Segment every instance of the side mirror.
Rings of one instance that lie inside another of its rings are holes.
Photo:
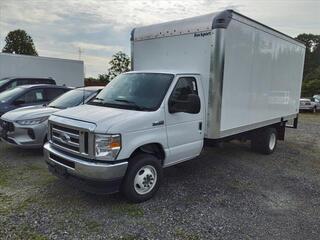
[[[15,102],[14,100],[14,105],[18,106],[23,104],[26,102],[23,100],[16,100]]]
[[[192,114],[196,114],[200,112],[201,104],[201,102],[199,96],[195,94],[189,94],[186,100],[170,100],[169,103],[169,112],[172,113],[183,112]]]

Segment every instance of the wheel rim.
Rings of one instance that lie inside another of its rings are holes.
[[[156,184],[157,180],[157,173],[156,169],[152,166],[150,165],[146,165],[148,166],[143,166],[137,173],[134,179],[134,188],[137,193],[141,195],[147,194],[148,193],[153,189]]]
[[[273,132],[270,136],[269,145],[269,149],[272,150],[274,149],[276,142],[276,136]]]

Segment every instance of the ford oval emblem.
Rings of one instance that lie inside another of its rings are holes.
[[[65,133],[61,133],[60,136],[61,141],[65,143],[71,142],[69,141],[71,140],[70,136]]]

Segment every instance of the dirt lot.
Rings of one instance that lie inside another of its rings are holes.
[[[248,143],[231,142],[220,148],[210,148],[199,158],[165,170],[165,181],[158,194],[150,201],[140,204],[129,204],[118,194],[107,196],[98,196],[85,193],[70,187],[60,180],[50,175],[43,160],[42,151],[26,151],[7,146],[0,142],[0,239],[190,239],[319,239],[320,229],[320,114],[301,114],[299,130],[288,130],[286,142],[279,142],[277,150],[274,154],[266,156],[251,152]]]

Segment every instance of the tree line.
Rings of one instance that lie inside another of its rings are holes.
[[[308,34],[304,33],[297,36],[296,39],[302,42],[306,45],[306,51],[302,85],[301,94],[304,97],[310,97],[316,94],[320,94],[320,35]],[[5,45],[1,52],[10,53],[32,55],[37,56],[38,54],[36,50],[35,45],[31,36],[27,34],[24,30],[19,29],[9,32],[5,39]],[[107,69],[107,73],[99,74],[97,78],[90,77],[85,79],[87,83],[92,84],[101,83],[106,84],[119,74],[130,70],[130,60],[128,56],[124,53],[120,51],[113,55],[109,64],[109,68]]]

